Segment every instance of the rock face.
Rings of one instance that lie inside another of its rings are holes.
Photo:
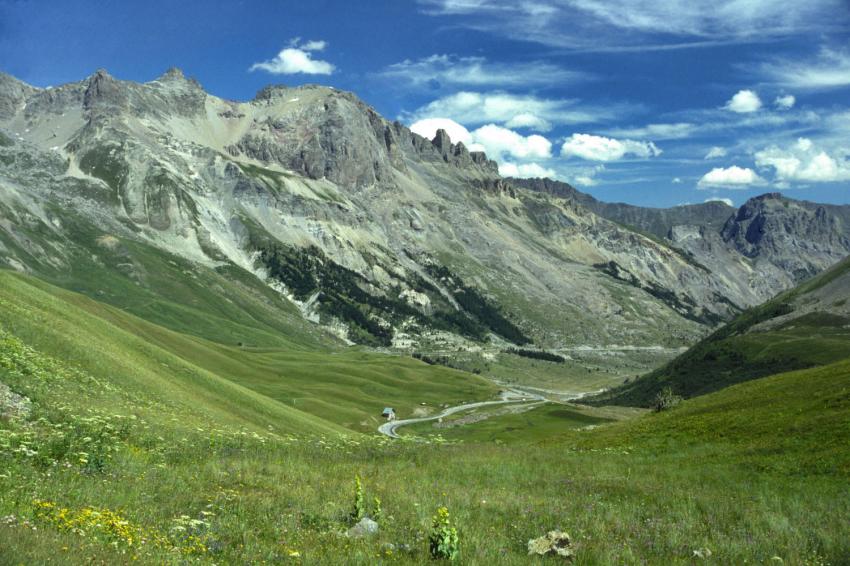
[[[774,192],[750,199],[737,210],[721,202],[713,202],[662,209],[645,208],[619,203],[600,202],[565,183],[544,179],[510,179],[512,184],[536,191],[563,197],[613,221],[652,233],[685,252],[725,280],[731,289],[723,294],[740,305],[752,305],[752,299],[746,296],[750,290],[763,301],[769,298],[779,290],[788,288],[822,271],[850,254],[850,205],[827,205],[793,200]]]
[[[0,382],[0,421],[5,420],[22,419],[28,416],[32,408],[32,404],[30,400],[11,391],[9,387]]]
[[[32,96],[37,90],[7,74],[0,72],[0,119],[8,119],[14,116],[22,107],[28,97]]]
[[[534,539],[528,541],[528,555],[546,556],[549,555],[568,559],[572,559],[575,555],[569,535],[561,531],[550,531],[544,536]]]
[[[496,163],[440,132],[431,141],[383,118],[352,94],[317,86],[268,86],[247,102],[227,101],[205,93],[198,83],[174,69],[145,84],[119,80],[100,70],[84,81],[41,90],[2,74],[0,86],[0,263],[74,286],[76,270],[113,270],[104,258],[119,253],[98,244],[106,235],[119,241],[114,250],[141,250],[133,261],[122,256],[112,275],[128,278],[135,286],[153,285],[151,258],[165,254],[227,273],[246,272],[291,299],[307,319],[319,321],[347,340],[382,346],[415,347],[487,341],[533,342],[544,347],[591,344],[680,345],[690,343],[713,325],[787,287],[804,274],[823,268],[846,251],[846,221],[831,208],[772,198],[736,210],[717,203],[659,211],[599,202],[567,185],[545,180],[522,181],[501,179]]]
[[[766,258],[790,274],[798,282],[819,272],[850,254],[850,207],[824,205],[790,200],[777,193],[770,193],[748,200],[725,224],[720,235],[739,252],[749,258]]]
[[[663,209],[642,207],[621,203],[610,203],[599,201],[589,195],[579,191],[567,183],[546,179],[510,179],[511,184],[568,199],[578,203],[597,214],[610,220],[645,231],[663,238],[668,238],[671,228],[681,225],[694,225],[719,230],[736,210],[722,202],[716,201],[691,205],[686,205]]]

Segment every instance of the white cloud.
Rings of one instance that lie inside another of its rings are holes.
[[[551,158],[552,143],[544,137],[536,134],[524,136],[512,130],[492,124],[485,125],[471,132],[462,125],[450,119],[444,118],[428,118],[415,123],[409,128],[414,132],[432,140],[438,129],[445,129],[453,143],[463,142],[470,151],[485,151],[489,158],[496,160],[501,166],[514,167],[514,171],[530,174],[534,171],[543,171],[543,169],[535,169],[536,163],[516,163],[516,161],[532,161]]]
[[[336,66],[326,61],[314,59],[311,53],[324,50],[328,44],[324,41],[312,40],[302,44],[299,37],[290,42],[290,47],[284,48],[272,59],[252,65],[248,71],[261,70],[274,74],[309,74],[328,75],[334,72]]]
[[[586,175],[578,175],[572,179],[573,184],[584,187],[588,187],[597,185],[598,181],[594,177]]]
[[[817,146],[808,138],[799,138],[795,144],[785,149],[774,146],[769,147],[754,154],[756,166],[760,168],[772,169],[777,181],[786,183],[794,181],[807,182],[833,182],[850,180],[850,150],[839,148],[835,149],[831,154]]]
[[[775,60],[762,64],[760,68],[761,73],[774,82],[791,88],[816,90],[835,88],[850,85],[850,49],[836,50],[823,47],[816,58],[807,60]]]
[[[694,124],[686,122],[679,122],[677,123],[667,123],[649,124],[643,127],[615,129],[607,131],[608,134],[615,137],[639,137],[659,139],[663,140],[674,139],[682,139],[690,136],[697,128]]]
[[[522,113],[513,117],[505,122],[505,126],[511,128],[529,128],[529,129],[546,132],[552,129],[552,125],[546,120],[532,113]]]
[[[526,88],[532,86],[570,83],[591,78],[587,73],[569,70],[550,63],[537,61],[522,63],[503,63],[491,62],[483,57],[474,56],[462,57],[444,54],[437,54],[416,60],[406,60],[389,66],[379,74],[386,78],[403,81],[408,85],[416,87],[429,86],[433,88],[465,86],[480,87],[488,86],[505,87],[518,86]]]
[[[524,41],[532,41],[553,46],[602,51],[629,49],[675,48],[777,38],[796,33],[839,28],[848,20],[845,0],[809,0],[805,2],[782,2],[775,0],[718,0],[714,2],[688,2],[681,0],[527,0],[515,2],[500,0],[418,0],[426,13],[438,16],[452,16],[452,23]]]
[[[471,135],[468,129],[453,120],[445,118],[429,118],[418,121],[410,126],[411,131],[424,137],[430,140],[435,137],[437,130],[442,129],[446,131],[453,143],[461,142],[468,146],[471,142]]]
[[[558,177],[557,172],[553,169],[544,167],[535,162],[522,164],[517,164],[509,162],[504,162],[499,164],[499,174],[505,177],[530,178],[547,178],[554,179]]]
[[[322,51],[327,47],[327,42],[322,40],[311,40],[301,45],[300,48],[305,51]],[[292,46],[297,46],[297,43]]]
[[[596,175],[604,171],[605,171],[605,166],[601,164],[590,167],[584,167],[572,172],[568,177],[571,182],[575,185],[585,187],[596,186],[599,182],[596,178]]]
[[[560,156],[567,157],[573,156],[588,160],[599,161],[615,161],[629,155],[641,158],[655,157],[663,152],[652,142],[635,141],[627,139],[621,140],[587,134],[574,134],[563,143]]]
[[[751,90],[740,90],[727,102],[724,108],[733,112],[740,113],[749,113],[758,111],[762,106],[762,102],[756,93]]]
[[[552,143],[542,136],[538,135],[523,136],[509,129],[492,124],[488,124],[477,129],[472,132],[472,138],[475,143],[482,145],[491,157],[501,160],[506,155],[520,159],[546,159],[551,158]]]
[[[731,207],[734,207],[734,203],[732,199],[731,198],[711,197],[704,200],[705,203],[712,202],[721,202]]]
[[[753,185],[761,185],[765,184],[765,180],[760,177],[756,172],[748,168],[742,168],[734,165],[727,168],[715,168],[704,175],[698,182],[698,187],[737,188],[746,188]]]
[[[795,106],[796,100],[795,96],[791,95],[782,95],[775,98],[774,102],[774,106],[779,110],[789,110]]]
[[[671,180],[672,184],[680,184],[682,183],[682,179],[680,177],[676,177]]]
[[[626,110],[624,105],[606,105],[605,107],[579,108],[576,100],[540,98],[532,95],[518,95],[496,92],[488,93],[461,91],[454,94],[439,98],[411,113],[404,113],[399,117],[402,121],[413,122],[432,117],[446,117],[467,125],[477,125],[494,123],[509,127],[525,127],[542,131],[548,131],[554,123],[560,125],[567,124],[591,123],[606,119],[611,119]]]
[[[704,158],[706,160],[714,159],[723,157],[727,155],[727,151],[724,147],[714,146],[708,151]]]

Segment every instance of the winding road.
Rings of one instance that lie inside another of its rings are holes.
[[[541,404],[550,400],[542,395],[518,389],[512,389],[501,392],[501,400],[469,403],[447,408],[439,413],[430,416],[388,421],[378,427],[378,432],[392,438],[400,438],[396,431],[403,426],[440,419],[459,412],[480,407],[516,403]],[[575,400],[598,392],[586,392],[572,395],[568,400]]]

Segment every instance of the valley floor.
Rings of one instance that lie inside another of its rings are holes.
[[[445,505],[460,536],[460,564],[528,564],[527,541],[559,528],[571,534],[576,564],[691,564],[705,556],[720,564],[846,564],[849,556],[850,484],[850,361],[762,378],[688,401],[663,414],[549,403],[521,412],[497,412],[468,426],[433,428],[432,422],[413,425],[398,440],[379,435],[371,403],[390,396],[407,416],[425,403],[429,410],[495,396],[498,388],[487,381],[450,369],[368,353],[244,352],[166,330],[107,307],[22,277],[0,272],[0,382],[20,396],[0,396],[0,564],[236,563],[371,564],[431,562],[427,540],[435,510]],[[380,506],[379,533],[365,538],[348,537],[358,475],[362,479],[366,513]],[[440,423],[470,417],[463,410]],[[236,363],[215,365],[232,354]]]

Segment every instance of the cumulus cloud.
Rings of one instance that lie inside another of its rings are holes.
[[[626,139],[622,140],[587,134],[573,134],[563,143],[560,156],[567,157],[573,156],[592,161],[615,161],[629,155],[641,158],[655,157],[663,152],[652,142],[637,141]]]
[[[819,148],[808,138],[799,138],[795,144],[790,147],[784,149],[777,146],[772,146],[754,154],[755,161],[757,168],[772,169],[778,182],[833,182],[850,180],[850,152],[846,149],[835,149],[831,154],[824,150]]]
[[[471,135],[468,129],[455,121],[447,118],[428,118],[413,123],[410,127],[411,131],[428,139],[433,139],[438,129],[444,129],[454,143],[461,142],[468,146],[471,142]]]
[[[777,59],[762,64],[760,68],[761,73],[768,79],[784,86],[797,89],[816,90],[836,88],[850,85],[850,49],[839,50],[823,47],[815,58],[794,60],[784,59]]]
[[[734,207],[734,203],[732,199],[730,198],[714,197],[710,197],[704,200],[705,203],[712,202],[721,202],[731,207]]]
[[[324,41],[314,40],[301,43],[300,38],[296,38],[290,42],[290,46],[282,49],[273,59],[253,64],[248,71],[262,70],[274,74],[303,74],[328,75],[334,72],[336,66],[326,61],[314,59],[312,53],[324,50],[328,44]]]
[[[723,157],[727,155],[727,151],[724,147],[714,146],[708,151],[704,158],[706,160],[714,159]]]
[[[779,110],[789,110],[795,106],[796,100],[795,96],[788,94],[790,95],[785,95],[777,96],[774,102],[774,106]]]
[[[740,113],[750,113],[758,111],[762,107],[762,103],[758,95],[753,90],[740,90],[727,102],[724,108],[733,112]]]
[[[472,132],[473,141],[483,146],[489,155],[498,158],[507,155],[520,159],[547,159],[552,156],[551,151],[552,145],[550,141],[539,135],[524,136],[512,130],[492,124],[488,124],[477,129]]]
[[[708,187],[725,188],[745,188],[755,185],[762,185],[766,183],[756,172],[748,168],[742,168],[734,165],[727,168],[715,168],[704,175],[698,182],[698,186],[702,188]]]
[[[626,111],[626,107],[622,105],[608,105],[604,107],[579,107],[576,100],[542,98],[532,95],[519,95],[497,92],[485,92],[462,91],[439,98],[410,113],[402,113],[400,120],[407,122],[413,122],[432,117],[447,117],[464,124],[477,125],[492,123],[498,124],[511,128],[527,128],[543,132],[548,131],[554,125],[590,123],[613,118]]]
[[[672,184],[680,184],[682,183],[682,179],[680,177],[676,177],[671,180]]]
[[[534,172],[550,173],[552,169],[544,169],[534,161],[552,158],[552,143],[543,136],[533,134],[526,137],[514,131],[494,124],[489,124],[471,131],[462,125],[448,118],[430,118],[416,122],[410,126],[411,131],[432,140],[438,129],[445,129],[453,143],[463,142],[470,151],[485,151],[489,158],[496,160],[503,167],[507,167],[513,176],[533,176]],[[523,160],[528,163],[516,163]]]
[[[547,178],[554,179],[558,177],[557,172],[553,169],[544,167],[534,162],[531,163],[517,164],[510,162],[504,162],[499,164],[499,174],[506,177],[529,178]]]
[[[445,54],[437,54],[415,60],[409,59],[390,65],[379,74],[386,78],[401,81],[410,86],[435,88],[464,86],[479,87],[491,86],[501,87],[545,85],[570,83],[591,78],[587,73],[569,70],[550,63],[537,61],[522,63],[503,63],[491,62],[483,57],[473,56],[463,57]]]

